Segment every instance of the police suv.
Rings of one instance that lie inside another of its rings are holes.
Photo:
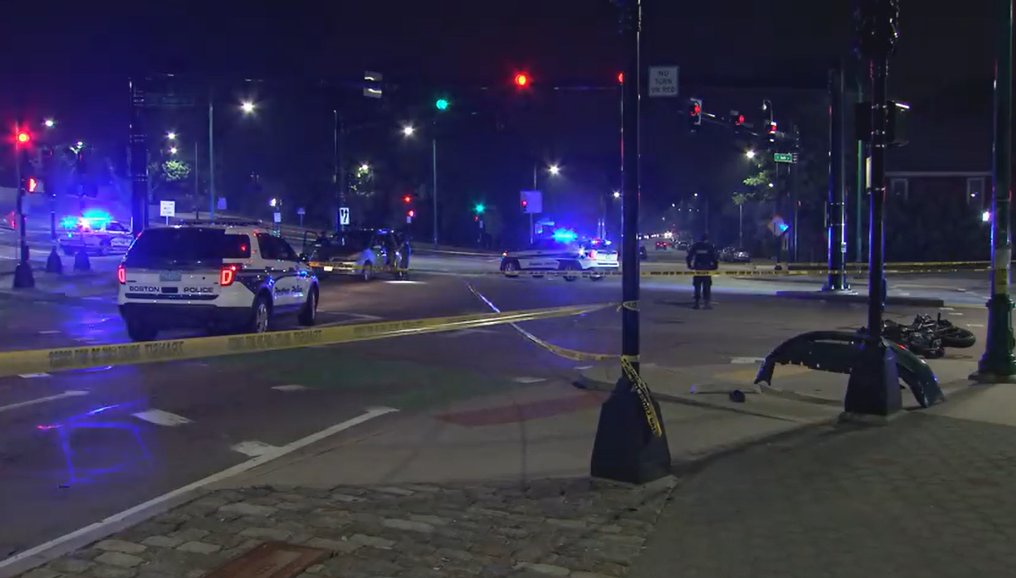
[[[179,328],[206,328],[215,331],[267,332],[279,315],[294,314],[302,325],[314,325],[319,293],[317,278],[286,241],[253,223],[214,221],[146,229],[132,245],[117,270],[119,285],[118,305],[129,335],[135,341],[153,340],[160,330]]]
[[[598,240],[581,241],[546,238],[537,240],[526,250],[503,253],[500,269],[506,277],[518,276],[520,271],[565,271],[564,277],[565,281],[575,281],[583,272],[590,273],[590,279],[599,280],[604,277],[603,272],[618,270],[618,252],[611,248],[606,241]]]

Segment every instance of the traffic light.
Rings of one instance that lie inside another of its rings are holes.
[[[412,201],[412,195],[408,194],[407,194],[402,197],[402,199],[403,203],[409,205]]]
[[[16,142],[20,145],[28,144],[32,139],[31,134],[26,130],[19,130],[16,135]]]
[[[39,182],[35,177],[31,177],[24,178],[24,188],[27,193],[35,193],[37,190]]]
[[[480,215],[484,213],[485,209],[485,205],[482,203],[476,203],[474,207],[474,210],[477,215]]]
[[[529,75],[524,72],[519,72],[514,75],[513,81],[517,89],[524,89],[528,87],[530,83],[530,79]]]
[[[440,111],[445,111],[450,107],[450,102],[445,98],[438,98],[435,102],[435,108]]]
[[[769,121],[767,131],[770,136],[775,136],[777,133],[777,128],[778,130],[777,123],[774,121]]]
[[[525,198],[521,200],[521,208],[524,213],[525,213],[527,209],[529,204],[527,198],[526,200]]]
[[[624,80],[624,73],[620,71],[617,75],[617,80],[618,84],[623,84]]]
[[[738,113],[740,112],[732,109],[730,119],[735,133],[739,133],[743,130],[746,119],[744,114]]]
[[[412,218],[415,217],[415,210],[411,209],[407,211],[407,216],[408,218]]]
[[[692,98],[689,101],[688,115],[689,113],[689,122],[692,127],[696,127],[702,125],[702,99]]]

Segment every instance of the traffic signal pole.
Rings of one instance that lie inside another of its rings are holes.
[[[889,105],[887,88],[888,62],[898,36],[899,0],[860,0],[858,31],[861,51],[868,61],[871,80],[871,128],[868,136],[871,158],[871,188],[869,234],[869,275],[868,318],[865,338],[850,374],[845,399],[845,416],[887,416],[900,410],[902,405],[895,353],[883,337],[882,330],[883,311],[886,299],[884,269],[884,206],[886,194],[885,175],[885,155],[887,146],[888,112]]]
[[[146,137],[143,121],[145,102],[145,92],[138,79],[132,79],[130,83],[130,99],[129,151],[130,157],[132,228],[132,232],[135,237],[141,233],[148,225],[148,153]]]
[[[994,112],[993,186],[992,199],[991,237],[992,247],[991,296],[987,304],[988,321],[985,353],[979,361],[978,370],[972,377],[979,380],[997,382],[1012,382],[1016,376],[1016,359],[1013,354],[1014,340],[1012,321],[1013,302],[1009,294],[1012,253],[1011,226],[1012,164],[1012,104],[1013,0],[995,0],[998,12],[994,20],[998,23]]]
[[[627,59],[623,74],[622,125],[623,218],[622,231],[622,337],[621,376],[610,396],[602,405],[591,460],[591,476],[630,483],[645,483],[666,475],[670,472],[670,454],[659,407],[639,374],[639,258],[638,249],[639,173],[640,30],[641,22],[640,0],[617,0]]]
[[[16,212],[19,242],[19,261],[15,269],[12,288],[17,289],[34,288],[34,278],[29,259],[29,251],[26,232],[27,224],[24,208],[25,187],[22,178],[22,163],[23,153],[22,148],[28,144],[19,142],[23,124],[19,118],[15,127],[15,173],[17,190],[16,195]]]

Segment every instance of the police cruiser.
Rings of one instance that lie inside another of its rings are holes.
[[[82,251],[100,256],[112,253],[122,254],[127,251],[133,241],[133,237],[127,225],[111,219],[107,216],[82,216],[64,218],[61,223],[64,232],[59,239],[58,244],[64,253],[70,256]]]
[[[315,323],[319,292],[317,278],[286,241],[253,223],[214,221],[146,229],[132,245],[117,270],[119,286],[118,305],[129,335],[135,341],[153,340],[160,330],[197,327],[218,330],[260,333],[268,331],[277,317],[287,314],[296,315],[300,324],[309,326]]]
[[[526,250],[503,253],[500,270],[508,277],[518,276],[521,271],[565,271],[564,277],[565,281],[574,281],[585,272],[594,280],[601,280],[604,272],[618,270],[618,252],[611,248],[609,242],[597,239],[581,241],[569,236],[556,235],[551,238],[538,239]]]

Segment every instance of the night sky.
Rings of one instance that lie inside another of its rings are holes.
[[[475,86],[505,87],[512,72],[523,68],[535,78],[534,97],[523,111],[501,110],[499,102],[469,102],[494,116],[488,124],[447,129],[474,133],[457,138],[466,149],[447,151],[458,158],[447,185],[465,190],[480,187],[497,202],[508,202],[523,183],[503,183],[504,175],[524,173],[533,156],[561,158],[589,167],[616,162],[616,103],[609,93],[570,97],[544,96],[541,90],[552,85],[610,85],[622,62],[616,8],[607,0],[333,1],[239,2],[228,0],[203,1],[61,2],[6,2],[0,52],[9,56],[1,67],[0,115],[9,125],[18,106],[29,115],[59,114],[68,129],[114,149],[126,141],[126,78],[132,74],[175,73],[217,79],[268,78],[264,91],[301,93],[320,80],[356,81],[365,69],[382,71],[388,81],[412,88],[392,98],[393,106],[409,107],[410,101],[450,87]],[[719,93],[723,112],[729,106],[758,113],[756,92],[735,87],[789,86],[818,88],[804,97],[821,111],[825,70],[840,57],[850,62],[851,3],[844,1],[779,0],[690,2],[671,0],[644,0],[644,64],[680,64],[683,95]],[[989,0],[972,0],[962,3],[903,1],[902,38],[891,68],[893,96],[923,105],[914,122],[932,125],[957,102],[978,140],[990,137],[990,101],[993,39]],[[688,177],[696,169],[681,164],[695,145],[679,121],[684,101],[646,106],[644,151],[653,167],[647,169],[647,203],[663,203],[676,193],[659,193],[659,188],[726,187],[740,176]],[[616,186],[616,171],[611,166],[578,180],[583,186]],[[257,158],[278,157],[277,166],[291,165],[292,148],[261,144]],[[326,179],[329,150],[322,150],[303,171],[319,171]],[[488,129],[507,136],[499,148],[480,150],[472,139],[492,140]],[[706,152],[719,171],[731,163],[718,148]],[[395,145],[377,137],[369,139],[373,157]],[[329,137],[325,131],[305,141],[326,149]],[[307,112],[308,121],[292,117],[294,125],[318,123],[317,112]],[[978,157],[990,150],[990,141],[973,147]],[[786,103],[784,116],[793,117],[799,105]],[[279,135],[270,131],[265,137],[278,145]],[[512,152],[524,141],[527,153]],[[785,101],[796,104],[801,92]]]

